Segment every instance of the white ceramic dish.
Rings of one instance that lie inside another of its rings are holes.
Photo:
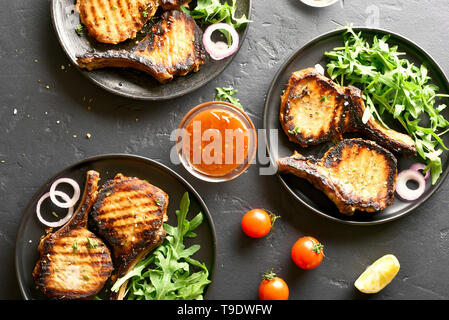
[[[334,4],[340,0],[299,0],[303,3],[310,6],[315,7],[326,7]]]

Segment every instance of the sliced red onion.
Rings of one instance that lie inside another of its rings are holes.
[[[74,212],[74,208],[73,206],[68,209],[68,212],[66,216],[62,219],[56,222],[50,222],[43,219],[41,213],[40,209],[43,201],[47,198],[50,197],[50,192],[47,192],[39,199],[36,208],[37,217],[41,223],[49,227],[56,228],[61,226],[65,224],[72,216]],[[70,197],[62,191],[57,191],[57,189],[54,193],[54,194],[61,197],[61,198],[67,202],[71,201]]]
[[[424,174],[423,172],[426,167],[427,166],[421,163],[415,163],[408,169],[422,173],[424,176],[424,180],[427,180],[430,176],[430,169]]]
[[[316,64],[315,67],[315,68],[320,74],[324,75],[325,70],[324,69],[320,64]]]
[[[228,24],[224,23],[216,23],[209,26],[205,31],[203,35],[203,43],[206,50],[213,60],[221,60],[233,54],[237,51],[239,43],[239,36],[237,32],[233,27]],[[229,32],[232,38],[232,43],[230,47],[225,43],[221,41],[215,42],[212,41],[212,33],[217,30],[224,30]]]
[[[64,208],[70,208],[74,206],[79,199],[81,193],[79,184],[74,180],[69,178],[61,178],[57,180],[51,185],[50,192],[50,197],[53,203],[59,207]],[[67,202],[60,202],[56,197],[56,188],[60,183],[65,183],[69,184],[73,187],[74,191],[73,197],[65,201]]]
[[[399,196],[403,199],[408,201],[412,201],[418,199],[424,193],[426,184],[423,175],[417,171],[409,169],[403,171],[398,174],[396,182],[396,191]],[[407,182],[412,180],[418,183],[418,188],[415,190],[411,189],[407,186]]]

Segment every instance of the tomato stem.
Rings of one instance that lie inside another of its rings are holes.
[[[276,273],[273,272],[274,268],[271,268],[269,271],[264,273],[262,277],[264,281],[265,280],[270,281],[275,280],[276,276],[277,276]]]
[[[276,215],[272,212],[268,210],[266,210],[269,214],[271,222],[270,235],[267,237],[269,238],[271,237],[273,233],[273,229],[275,221],[280,218],[282,217]]]
[[[269,211],[270,212],[270,216],[272,227],[277,219],[281,218],[281,216],[278,216],[273,213]]]
[[[323,251],[324,247],[321,243],[315,243],[312,248],[312,252],[313,250],[316,254],[320,254]]]

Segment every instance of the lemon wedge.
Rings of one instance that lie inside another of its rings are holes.
[[[394,278],[397,274],[400,268],[399,260],[392,254],[387,254],[377,260],[364,271],[355,282],[354,285],[357,289],[363,293],[376,293],[380,291],[388,285]]]

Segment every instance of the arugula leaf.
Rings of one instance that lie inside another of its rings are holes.
[[[293,130],[288,130],[289,133],[293,135],[297,135],[299,132],[300,128],[296,126]]]
[[[206,285],[210,283],[208,268],[202,263],[190,257],[201,248],[197,244],[186,248],[184,242],[184,237],[192,237],[196,236],[193,231],[200,226],[203,220],[203,215],[200,211],[191,221],[187,221],[187,215],[189,211],[190,201],[187,191],[183,196],[180,203],[180,208],[176,211],[177,219],[177,226],[175,227],[164,223],[164,229],[167,233],[164,243],[153,251],[148,257],[140,261],[128,274],[123,277],[118,279],[111,289],[113,292],[117,292],[124,283],[129,280],[127,291],[127,298],[131,300],[182,300],[203,299],[203,292]],[[194,268],[196,272],[190,273]]]
[[[220,22],[224,22],[229,24],[237,30],[246,24],[253,21],[247,19],[246,15],[244,14],[239,18],[236,17],[236,0],[232,0],[232,5],[229,5],[226,1],[222,4],[220,0],[198,0],[195,9],[190,10],[185,7],[181,7],[181,10],[189,14],[196,20],[200,20],[201,23],[206,24],[212,24]]]
[[[191,220],[189,224],[190,224],[190,230],[193,230],[200,226],[203,221],[203,217],[202,213],[199,213]]]
[[[80,37],[83,34],[84,30],[84,28],[82,24],[78,24],[76,28],[75,27],[75,31]]]
[[[141,277],[141,276],[143,269],[153,262],[154,262],[155,256],[151,256],[141,261],[135,266],[135,268],[129,272],[123,277],[117,280],[111,289],[111,291],[116,292],[117,292],[122,285],[124,283],[131,278],[137,276],[137,277]]]
[[[232,0],[232,5],[229,5],[226,1],[222,4],[220,0],[198,0],[195,8],[191,10],[184,7],[180,7],[182,11],[190,15],[193,19],[198,20],[201,24],[206,25],[222,22],[231,25],[234,29],[239,30],[248,23],[253,22],[247,19],[246,15],[244,14],[239,18],[236,17],[236,0]],[[232,39],[229,33],[224,30],[220,30],[225,36],[229,46],[232,42]]]
[[[217,101],[228,101],[234,105],[244,110],[243,106],[240,103],[238,98],[234,98],[233,95],[237,93],[239,91],[231,87],[226,88],[222,87],[217,87],[216,89],[217,93],[215,99]]]
[[[442,173],[441,160],[440,156],[443,150],[448,150],[439,136],[449,132],[449,122],[439,113],[447,107],[444,103],[435,106],[437,98],[447,98],[449,95],[436,93],[440,89],[429,82],[431,78],[425,65],[417,66],[401,56],[405,54],[398,51],[398,47],[388,43],[389,36],[373,37],[372,43],[368,43],[362,36],[361,32],[355,33],[351,26],[347,26],[344,35],[344,45],[324,54],[330,59],[327,65],[327,72],[333,80],[339,80],[340,84],[359,85],[363,91],[363,96],[367,107],[362,119],[365,124],[373,116],[388,128],[381,117],[386,110],[394,118],[415,141],[417,152],[426,162],[427,168],[431,170],[432,181],[434,185]]]

